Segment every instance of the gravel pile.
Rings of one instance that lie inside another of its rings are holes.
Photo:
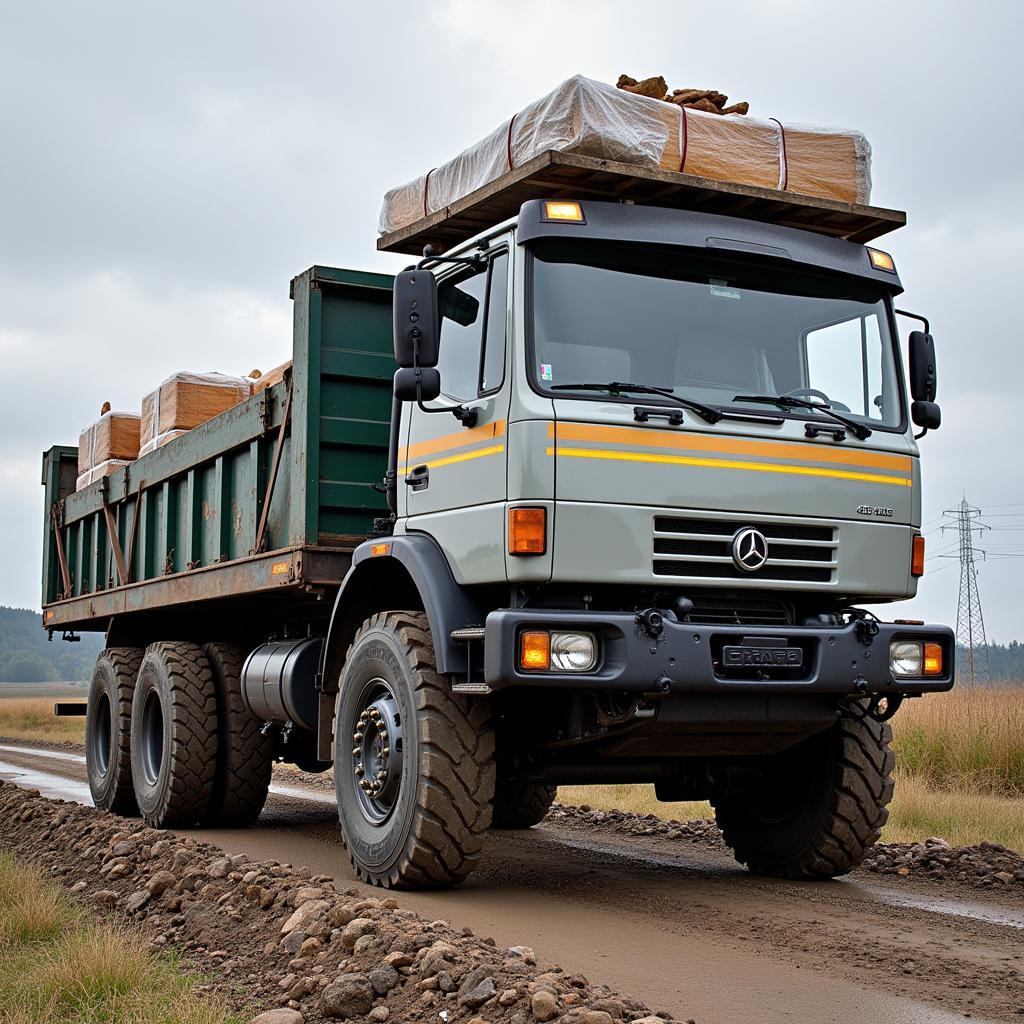
[[[998,844],[988,842],[964,847],[953,847],[942,838],[932,837],[922,843],[904,844],[880,844],[864,863],[864,868],[884,874],[903,876],[913,875],[942,879],[953,879],[976,887],[1024,885],[1024,857]]]
[[[546,823],[565,826],[588,828],[601,827],[619,834],[635,836],[655,836],[701,844],[724,847],[721,833],[714,821],[698,819],[684,822],[663,819],[653,815],[643,815],[615,810],[596,810],[587,805],[572,806],[556,804],[551,809],[545,819]]]
[[[217,992],[241,1013],[262,1011],[258,1024],[297,1024],[353,1019],[381,1024],[390,1020],[420,1024],[664,1024],[669,1014],[653,1015],[646,1005],[538,960],[527,946],[499,949],[492,939],[474,937],[468,928],[458,932],[442,921],[427,922],[391,898],[365,898],[355,889],[338,892],[328,878],[272,861],[248,861],[244,855],[228,857],[217,848],[78,805],[44,798],[0,781],[0,847],[45,869],[89,908],[130,921],[156,951],[173,946],[184,953],[185,966],[214,979],[197,987]]]
[[[1024,855],[991,842],[963,847],[953,847],[942,838],[932,837],[921,843],[878,844],[861,867],[879,873],[904,877],[910,876],[954,881],[974,887],[1013,885],[1024,884]],[[583,829],[603,828],[622,835],[661,837],[726,850],[720,831],[712,820],[677,821],[613,810],[595,810],[588,806],[554,805],[545,819],[546,823]]]

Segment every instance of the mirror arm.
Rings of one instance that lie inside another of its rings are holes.
[[[427,408],[422,399],[421,368],[416,366],[416,404],[423,413],[452,413],[465,427],[474,427],[478,417],[478,410],[461,405],[437,408]]]
[[[429,269],[428,265],[435,266],[445,263],[464,264],[476,269],[485,269],[488,263],[486,256],[481,252],[468,257],[456,256],[444,256],[435,254],[432,246],[428,244],[423,249],[423,259],[413,266],[406,268],[408,270],[420,270]]]
[[[919,440],[925,436],[929,432],[929,428],[924,427],[921,432],[913,435],[915,440]]]
[[[911,319],[916,320],[924,326],[924,333],[930,334],[930,325],[928,319],[921,315],[901,309],[894,309],[894,313],[897,315],[904,316]]]

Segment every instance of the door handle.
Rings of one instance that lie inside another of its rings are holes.
[[[425,465],[415,466],[406,476],[405,483],[415,491],[419,491],[427,488],[429,484],[429,468]]]

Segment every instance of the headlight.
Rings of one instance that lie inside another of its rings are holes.
[[[564,672],[587,672],[594,668],[597,658],[597,646],[594,634],[567,632],[552,632],[551,636],[550,657],[552,670]]]
[[[889,664],[891,675],[899,677],[922,677],[924,667],[923,646],[921,642],[913,641],[893,641],[890,645],[890,655]]]
[[[582,632],[568,632],[536,630],[522,633],[520,640],[520,669],[529,672],[544,671],[567,673],[580,673],[592,670],[597,662],[597,642],[594,634]]]

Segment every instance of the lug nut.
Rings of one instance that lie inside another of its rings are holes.
[[[361,765],[356,765],[354,769],[354,773],[356,777],[361,778],[365,774],[364,769]]]

